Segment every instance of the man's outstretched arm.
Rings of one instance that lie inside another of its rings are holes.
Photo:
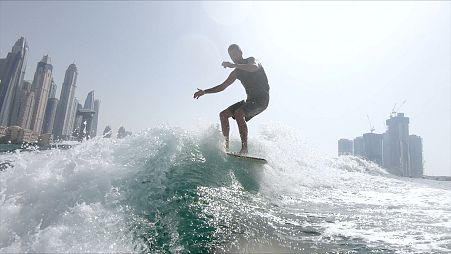
[[[205,90],[199,89],[198,90],[194,95],[194,98],[197,99],[205,94],[213,93],[217,93],[222,91],[232,84],[237,78],[236,76],[236,72],[235,70],[231,72],[228,77],[223,83],[219,85]]]

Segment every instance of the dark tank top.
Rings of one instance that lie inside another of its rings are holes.
[[[239,79],[244,87],[247,95],[247,99],[261,99],[269,97],[269,86],[267,77],[265,73],[264,69],[259,62],[259,68],[256,72],[252,72],[246,71],[240,69],[236,69],[237,73],[237,79]],[[244,60],[249,63],[251,57]]]

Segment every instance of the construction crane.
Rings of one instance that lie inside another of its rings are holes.
[[[393,117],[395,117],[397,113],[406,102],[406,100],[404,100],[397,109],[396,107],[397,103],[396,102],[392,109],[390,116]]]
[[[390,117],[394,117],[396,114],[395,110],[397,103],[395,103],[391,111],[390,116]]]
[[[372,124],[368,114],[367,113],[367,118],[369,122],[370,127],[370,131],[372,134],[375,130],[374,126]]]

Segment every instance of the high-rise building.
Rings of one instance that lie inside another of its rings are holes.
[[[57,86],[53,79],[51,81],[50,91],[49,89],[49,96],[47,97],[52,98],[56,98],[56,94]]]
[[[353,141],[354,155],[357,156],[363,157],[365,156],[364,147],[363,137],[361,135],[360,137],[356,137]]]
[[[87,96],[85,100],[84,106],[83,108],[85,109],[94,110],[94,91],[90,91]]]
[[[92,131],[93,119],[95,115],[95,108],[94,91],[90,91],[92,92],[89,92],[85,100],[84,106],[83,108],[79,105],[77,113],[76,121],[75,130],[78,134],[79,140],[86,138],[88,139],[92,137]]]
[[[345,139],[341,139],[339,140],[338,141],[338,154],[339,156],[344,155],[353,155],[353,141],[351,140]]]
[[[0,78],[1,76],[2,71],[3,73],[4,62],[5,64],[6,60],[5,58],[0,58]],[[0,87],[1,85],[1,79],[0,81]]]
[[[384,149],[389,149],[383,153],[385,155],[383,164],[387,169],[391,173],[403,176],[409,176],[409,166],[409,117],[404,117],[404,113],[399,113],[395,116],[391,116],[390,119],[386,120],[387,128],[385,141],[387,141],[387,145],[384,145]]]
[[[353,140],[353,154],[372,161],[385,168],[390,173],[401,176],[414,177],[419,177],[423,176],[423,164],[422,141],[421,137],[414,135],[409,135],[409,118],[405,117],[403,113],[398,113],[395,115],[391,114],[390,119],[386,120],[387,130],[384,134],[367,133],[362,136],[358,137]],[[351,149],[350,140],[340,139],[338,143],[338,155],[348,154]]]
[[[24,129],[31,129],[32,116],[35,98],[34,90],[31,82],[27,81],[23,81],[21,88],[17,93],[16,99],[15,99],[13,108],[12,113],[11,125],[15,125],[19,126]]]
[[[49,134],[53,133],[53,129],[55,120],[56,113],[59,100],[56,98],[49,98],[47,104],[46,109],[43,126],[42,131],[43,134]]]
[[[84,107],[83,106],[84,112],[88,112],[88,111],[92,112],[92,114],[95,114],[95,102],[94,91],[90,91],[87,96],[85,100]],[[96,115],[91,116],[91,114],[89,114],[85,113],[84,115],[89,115],[89,117],[85,116],[83,117],[85,121],[89,121],[83,124],[86,126],[83,128],[85,133],[84,132],[84,136],[93,137],[92,132],[93,123],[93,119],[95,116]]]
[[[35,91],[35,104],[33,108],[33,112],[32,123],[31,129],[37,134],[41,134],[45,116],[46,108],[53,79],[52,78],[52,73],[53,67],[51,63],[50,57],[47,55],[37,64],[37,68],[34,77],[33,83],[33,87]]]
[[[72,114],[71,112],[69,121],[68,125],[68,128],[70,128],[70,135],[72,138],[74,133],[75,127],[75,123],[77,115],[77,113],[79,110],[79,104],[81,107],[81,103],[80,105],[78,98],[75,98],[74,100],[74,104],[72,108]]]
[[[77,77],[78,73],[77,68],[75,64],[71,64],[66,71],[65,78],[62,87],[61,93],[56,116],[54,128],[54,135],[56,139],[67,138],[71,136],[73,128],[73,115],[74,111],[75,93]]]
[[[76,114],[74,124],[73,132],[74,130],[77,133],[79,133],[81,129],[82,123],[83,118],[81,114],[78,113],[83,109],[83,106],[79,103],[77,101]]]
[[[382,165],[383,159],[383,138],[381,134],[371,133],[366,133],[362,135],[364,136],[363,137],[364,157],[367,159],[376,163],[379,165]]]
[[[6,59],[2,59],[0,78],[1,81],[0,86],[0,126],[9,126],[11,122],[12,111],[15,98],[17,93],[21,88],[23,80],[26,67],[27,56],[28,52],[28,46],[27,42],[24,37],[21,37],[14,45],[11,52],[7,55]]]
[[[49,93],[49,97],[47,103],[42,130],[43,135],[44,134],[52,134],[53,132],[54,125],[56,116],[56,113],[59,101],[56,97],[56,94],[57,86],[53,79],[52,79],[50,88]]]
[[[383,167],[387,169],[389,168],[392,159],[392,155],[390,153],[390,145],[389,139],[390,137],[387,132],[385,132],[382,134],[383,142]],[[395,172],[391,171],[389,172],[393,173]],[[400,174],[401,173],[397,174],[400,175]]]
[[[112,134],[112,130],[110,126],[108,125],[107,125],[104,130],[103,135],[104,138],[111,138]]]
[[[419,177],[423,176],[423,157],[422,140],[420,136],[412,135],[410,135],[409,138],[410,167],[409,174],[408,176],[413,177]]]
[[[93,118],[91,133],[92,133],[91,136],[94,137],[97,135],[97,130],[99,114],[100,104],[100,100],[96,99],[94,102],[94,108],[95,114]]]

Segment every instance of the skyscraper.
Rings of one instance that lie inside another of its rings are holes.
[[[370,133],[364,133],[363,136],[364,156],[365,158],[378,164],[378,165],[382,165],[383,159],[383,141],[382,134]]]
[[[84,106],[83,108],[85,109],[94,110],[94,91],[90,91],[87,96],[85,100]]]
[[[409,149],[410,165],[409,176],[412,177],[419,177],[423,176],[423,163],[422,140],[420,136],[414,135],[410,135],[409,138]]]
[[[45,113],[43,126],[42,131],[42,133],[47,134],[52,134],[55,122],[56,114],[57,109],[59,100],[56,98],[56,94],[57,86],[53,79],[52,78],[52,83],[50,87],[49,95],[49,99],[48,99]]]
[[[339,156],[344,155],[353,155],[353,142],[352,140],[344,139],[340,139],[338,142],[338,154]]]
[[[353,141],[354,153],[355,156],[361,156],[361,157],[365,156],[364,149],[364,145],[363,138],[361,135],[360,137],[356,137]]]
[[[77,115],[77,113],[79,110],[79,104],[81,108],[81,104],[79,102],[78,98],[75,98],[73,104],[72,111],[70,115],[70,118],[68,124],[68,132],[67,136],[73,137],[73,135],[75,128],[75,123]]]
[[[94,108],[95,114],[93,118],[93,120],[91,132],[92,133],[91,136],[94,137],[97,135],[97,130],[99,114],[100,104],[100,100],[96,99],[94,102]]]
[[[17,94],[12,113],[12,125],[16,125],[22,128],[26,129],[30,129],[31,125],[33,109],[35,96],[34,90],[31,82],[27,81],[23,81],[20,89]]]
[[[384,140],[388,143],[384,145],[384,149],[388,149],[384,153],[384,165],[391,173],[403,176],[408,176],[409,166],[409,117],[404,117],[404,113],[399,113],[395,116],[390,116],[390,119],[386,120],[387,127],[386,136]]]
[[[95,103],[94,91],[90,91],[87,96],[85,100],[84,107],[83,106],[84,111],[91,111],[95,113]],[[86,136],[93,137],[92,134],[92,125],[94,116],[89,118],[85,117],[83,118],[87,121],[89,121],[89,124],[88,122],[86,123],[85,134]]]
[[[6,61],[6,59],[4,58],[0,58],[0,78],[1,76],[2,71],[3,73],[3,68]],[[0,81],[0,87],[1,85],[1,79]]]
[[[80,132],[83,118],[81,114],[79,114],[80,110],[84,109],[83,108],[83,107],[77,100],[76,114],[74,124],[73,131],[77,132],[78,133]]]
[[[70,137],[73,127],[73,120],[72,116],[74,107],[75,96],[76,82],[78,73],[77,68],[75,64],[71,64],[66,71],[65,77],[62,88],[55,121],[54,130],[54,134],[55,138],[61,138]]]
[[[47,97],[52,98],[56,98],[56,94],[57,86],[53,79],[51,81],[50,91],[49,89],[49,96]]]
[[[386,132],[382,134],[370,133],[366,133],[361,136],[354,139],[353,145],[354,155],[370,160],[385,168],[389,172],[396,175],[410,177],[423,177],[423,164],[422,141],[421,137],[414,135],[409,135],[409,118],[405,117],[403,113],[397,113],[397,115],[391,114],[390,119],[386,120],[387,128]],[[350,149],[350,140],[340,139],[338,142],[338,155],[348,154]]]
[[[47,103],[46,110],[44,118],[43,128],[42,129],[42,133],[46,134],[53,133],[53,131],[55,119],[58,103],[59,100],[56,98],[49,98]]]
[[[31,129],[37,134],[41,134],[46,108],[53,79],[52,78],[52,73],[53,67],[51,63],[50,57],[47,55],[38,63],[33,82],[33,87],[35,91],[35,104],[33,108],[33,112],[32,123]]]
[[[7,55],[6,59],[2,59],[0,78],[1,81],[0,86],[0,126],[9,126],[11,121],[12,109],[16,94],[21,88],[26,67],[26,63],[28,50],[28,46],[27,42],[24,37],[21,37],[14,45],[11,52]]]
[[[95,115],[95,108],[94,91],[90,91],[92,92],[89,92],[85,100],[84,107],[82,108],[80,104],[77,113],[75,130],[76,129],[78,133],[79,140],[83,140],[85,138],[89,139],[89,138],[93,137],[92,134],[92,129],[93,119]]]

